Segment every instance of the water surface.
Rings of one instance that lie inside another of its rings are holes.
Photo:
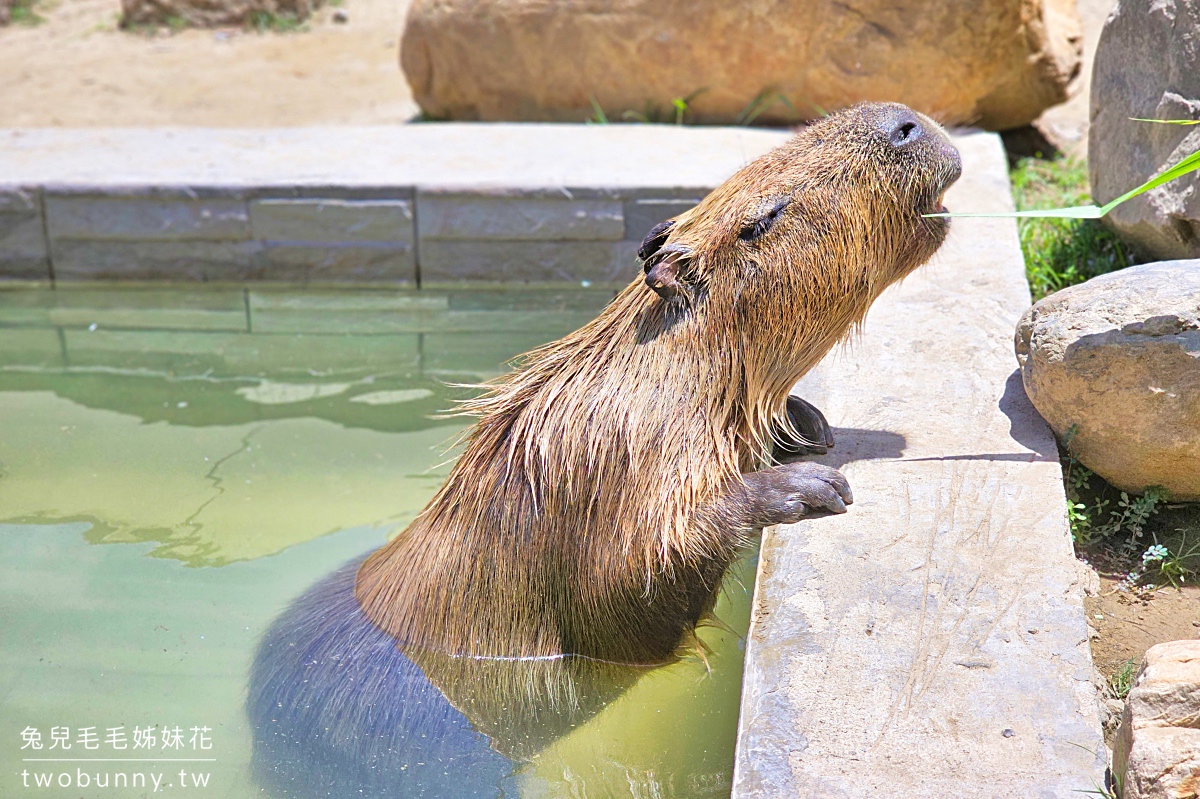
[[[293,600],[348,561],[371,551],[413,518],[443,480],[462,420],[433,418],[470,391],[454,385],[496,377],[512,357],[586,323],[612,295],[601,290],[460,292],[183,290],[155,289],[0,290],[0,665],[0,730],[4,796],[133,796],[184,792],[213,797],[301,796],[306,789],[265,777],[246,712],[248,681],[260,639]],[[704,628],[701,637],[709,651],[646,674],[594,718],[512,768],[491,795],[534,797],[717,797],[728,796],[753,559],[745,559],[728,582],[716,613],[731,629]],[[337,777],[320,795],[340,796]]]

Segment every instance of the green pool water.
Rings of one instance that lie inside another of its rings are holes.
[[[604,290],[419,292],[115,288],[0,291],[0,796],[131,797],[170,794],[214,797],[291,796],[289,790],[265,786],[252,762],[252,731],[246,715],[247,681],[260,637],[298,595],[342,564],[377,547],[412,519],[440,484],[455,453],[447,449],[464,422],[435,416],[471,392],[462,386],[502,374],[509,359],[590,320],[612,295]],[[754,560],[752,554],[740,562],[723,590],[716,614],[728,627],[701,630],[708,652],[650,672],[597,715],[516,769],[501,791],[508,797],[728,797]]]

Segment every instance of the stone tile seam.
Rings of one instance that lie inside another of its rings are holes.
[[[420,221],[420,191],[414,186],[412,197],[409,219],[412,230],[411,240],[412,244],[413,266],[413,280],[418,292],[422,287],[422,267]]]
[[[51,244],[45,194],[43,188],[39,187],[36,189],[37,195],[37,205],[39,212],[43,247],[47,271],[47,277],[51,285],[55,285],[56,279]]]

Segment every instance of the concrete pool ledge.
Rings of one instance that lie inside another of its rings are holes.
[[[1012,330],[1030,300],[1013,220],[960,219],[936,260],[879,299],[856,342],[828,357],[799,387],[836,426],[837,446],[825,461],[845,470],[857,499],[847,515],[765,532],[746,657],[733,799],[878,796],[898,799],[1076,797],[1102,784],[1104,757],[1085,621],[1054,439],[1024,396],[1013,355]],[[782,131],[654,126],[442,125],[274,130],[0,130],[0,288],[28,281],[95,287],[101,279],[227,281],[241,284],[211,310],[171,324],[236,331],[309,323],[307,310],[244,287],[246,281],[358,283],[400,287],[625,284],[637,268],[633,252],[650,226],[687,208],[743,164],[786,139]],[[997,135],[957,134],[965,173],[946,201],[954,211],[1011,210],[1005,155]],[[109,308],[102,324],[128,328],[151,323],[127,310]],[[77,318],[64,291],[57,324],[95,322],[95,313]],[[431,294],[400,292],[376,297],[432,300]],[[432,308],[430,322],[444,327],[453,315]],[[25,318],[12,291],[8,318]]]
[[[1102,786],[1106,755],[1100,730],[1080,578],[1070,541],[1060,467],[1053,435],[1026,399],[1013,355],[1012,330],[1030,300],[1014,222],[1002,219],[959,219],[938,257],[874,304],[859,340],[832,355],[804,379],[797,392],[823,409],[836,430],[836,447],[824,461],[843,469],[856,494],[847,515],[768,530],[764,533],[745,670],[733,797],[739,799],[790,797],[886,797],[897,799],[1067,799]],[[996,136],[959,137],[965,169],[946,204],[957,211],[1011,210],[1005,156]]]

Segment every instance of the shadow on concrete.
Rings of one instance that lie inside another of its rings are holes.
[[[999,410],[1010,420],[1009,434],[1012,439],[1030,451],[1025,453],[977,453],[910,459],[916,461],[930,461],[935,460],[948,461],[973,460],[1027,462],[1058,461],[1059,455],[1054,434],[1029,400],[1024,389],[1020,371],[1016,369],[1006,380],[1005,391],[998,403]]]
[[[1010,420],[1010,436],[1016,441],[1044,458],[1057,460],[1058,452],[1053,433],[1028,398],[1023,385],[1020,369],[1015,369],[1008,378],[1005,385],[1005,391],[998,403],[999,408]]]
[[[833,427],[835,445],[826,455],[812,459],[839,470],[851,462],[862,460],[877,460],[898,459],[902,457],[907,443],[903,435],[886,430]]]

